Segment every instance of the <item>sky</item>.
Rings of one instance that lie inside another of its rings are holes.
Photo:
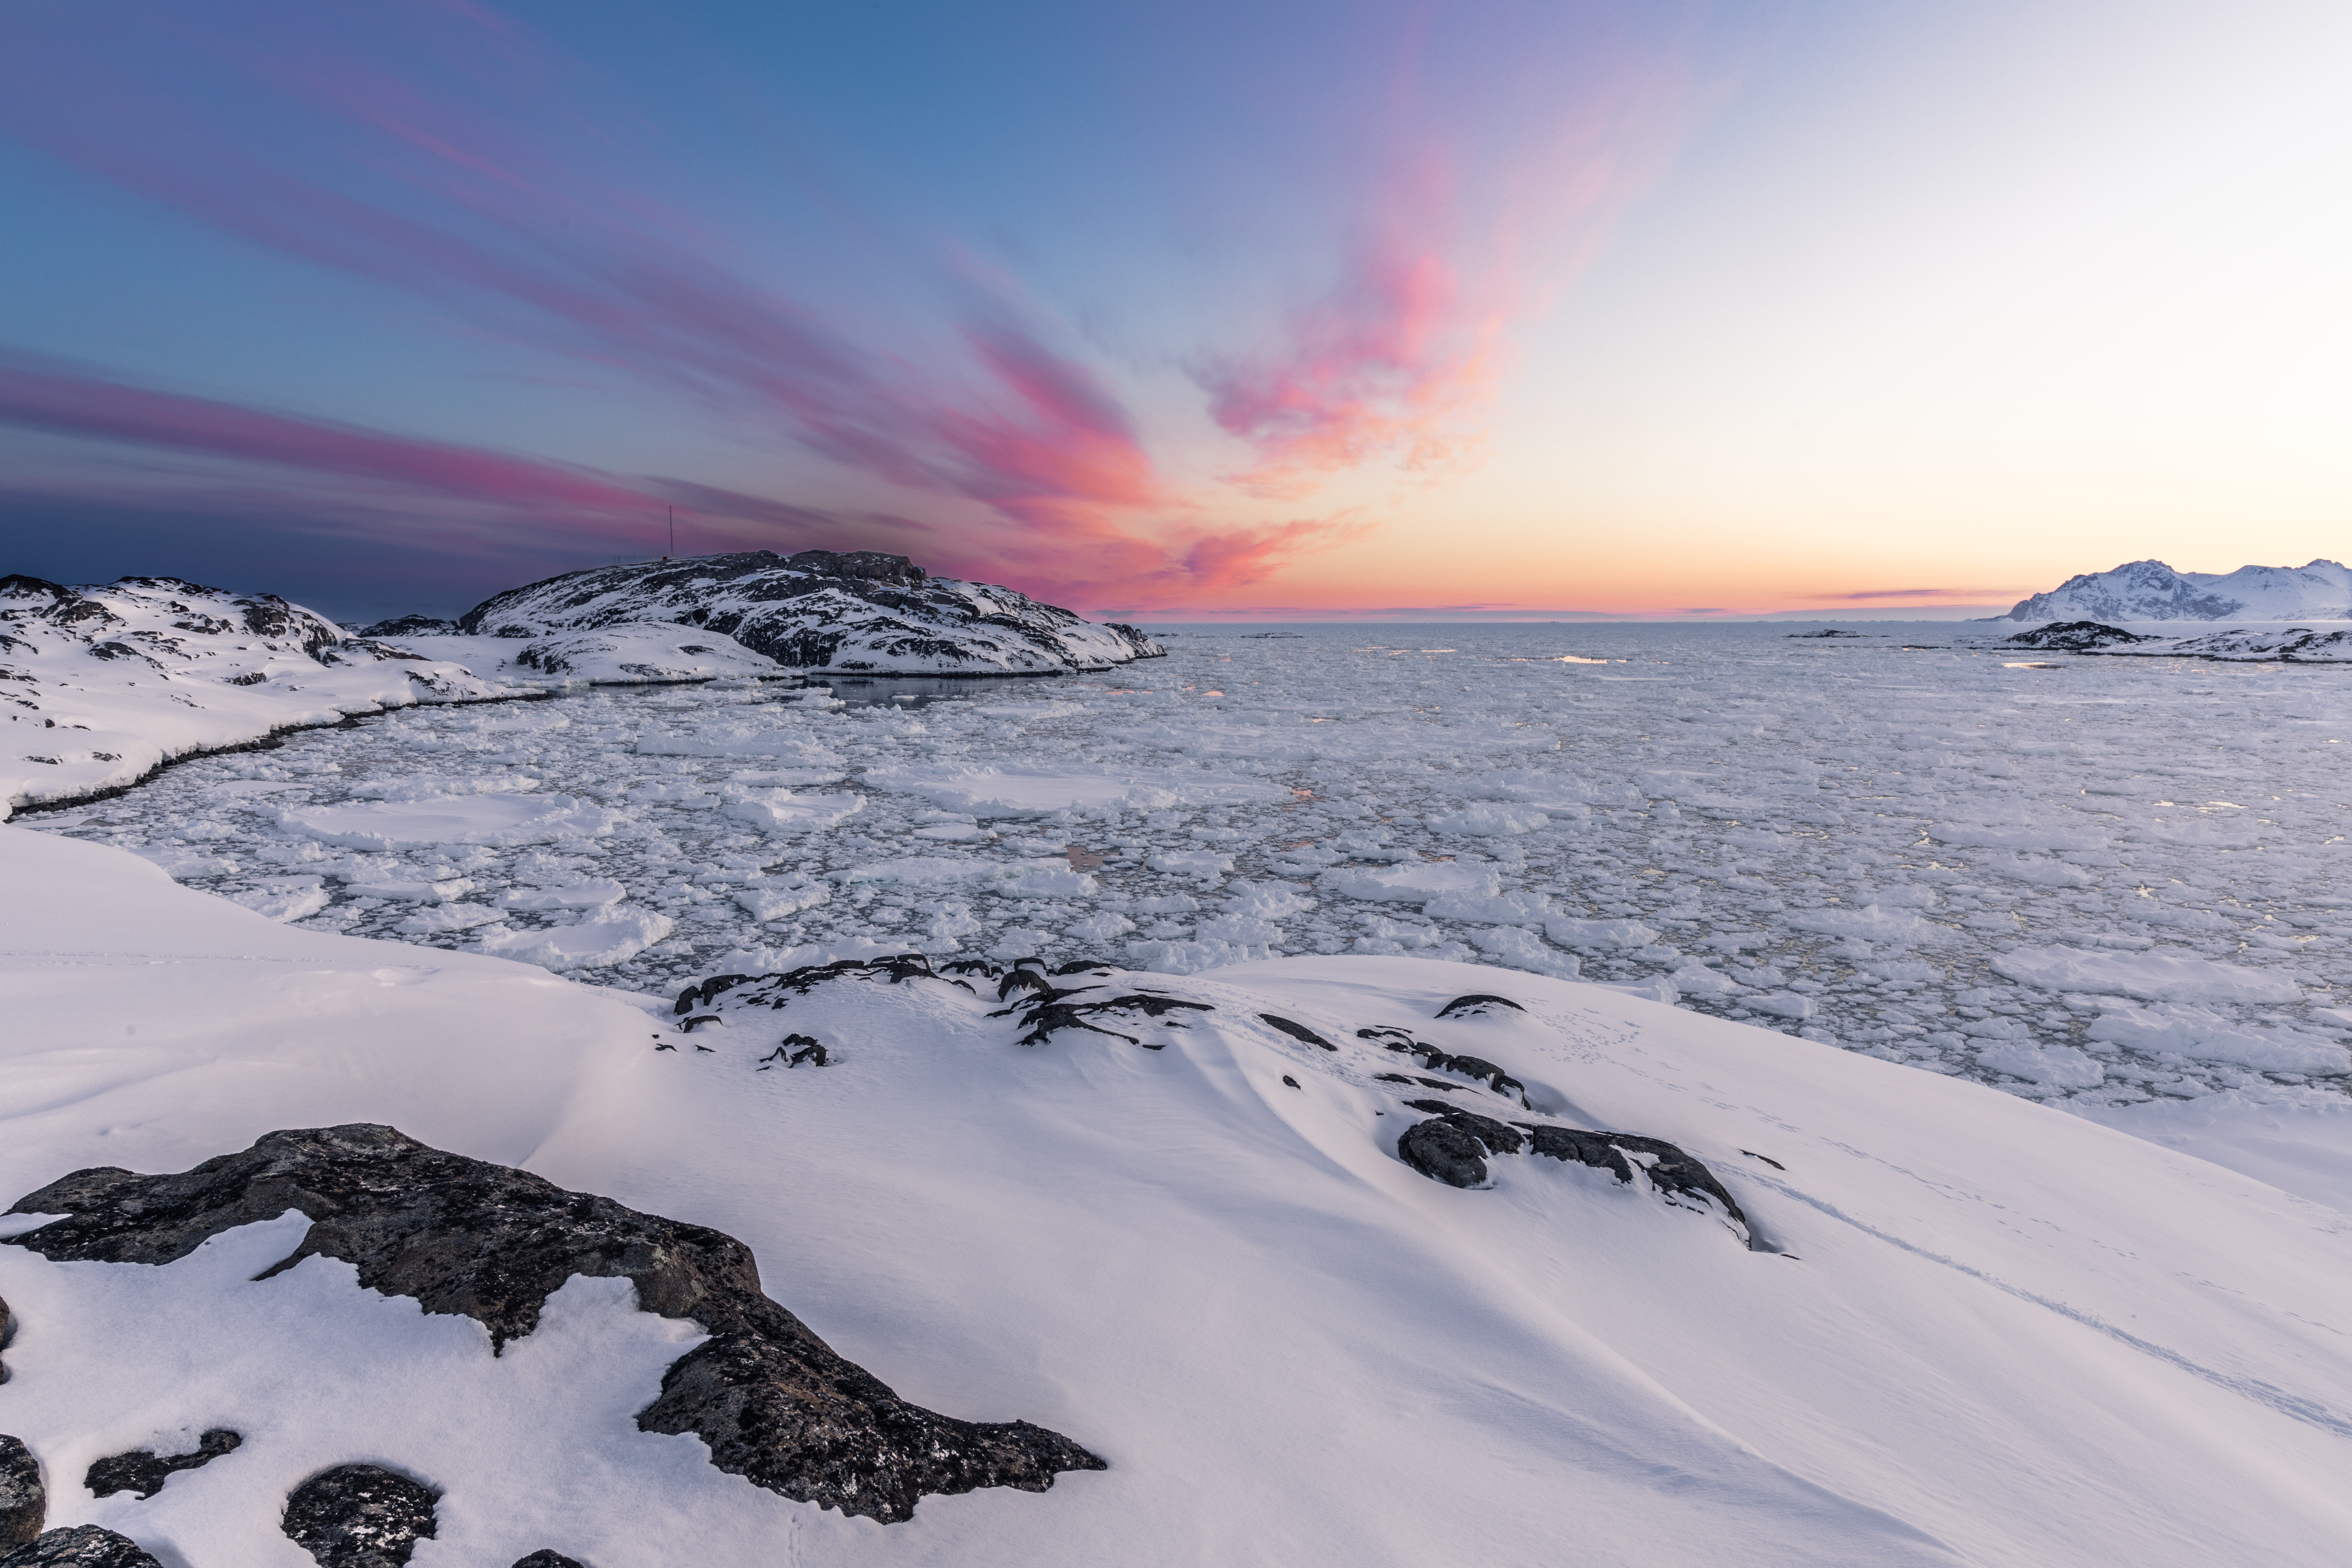
[[[290,596],[342,617],[457,611],[505,586],[617,559],[680,552],[873,548],[1095,614],[1150,620],[1985,615],[2072,575],[2151,556],[2192,572],[2352,555],[2352,7],[2301,2],[1553,0],[824,5],[733,1],[16,0],[0,16],[0,568],[70,582],[155,573]]]

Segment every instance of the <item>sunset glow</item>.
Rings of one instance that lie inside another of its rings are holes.
[[[1256,14],[1179,8],[856,16],[734,7],[35,4],[0,22],[0,161],[18,221],[0,268],[0,509],[29,569],[68,579],[251,563],[288,591],[359,612],[460,605],[509,583],[659,545],[670,507],[691,550],[877,548],[1085,609],[1170,618],[1962,613],[2143,555],[2200,570],[2344,553],[2347,228],[2327,190],[2352,119],[2327,79],[2348,30],[2338,7],[1991,6],[1904,22],[1865,6],[1538,5]]]

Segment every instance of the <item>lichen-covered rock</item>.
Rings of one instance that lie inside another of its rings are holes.
[[[30,1542],[40,1534],[46,1516],[46,1491],[38,1464],[25,1444],[16,1436],[0,1435],[0,1552],[8,1552]]]
[[[93,1524],[52,1530],[0,1558],[0,1568],[163,1568],[156,1558],[129,1538]]]
[[[1024,1422],[978,1425],[920,1409],[835,1352],[790,1312],[763,1295],[751,1249],[720,1232],[635,1212],[603,1196],[568,1192],[534,1174],[435,1150],[384,1125],[352,1125],[268,1133],[249,1150],[207,1161],[184,1173],[150,1176],[108,1167],[77,1172],[18,1201],[12,1211],[68,1215],[9,1240],[54,1259],[165,1264],[187,1256],[207,1237],[297,1208],[314,1222],[292,1254],[260,1275],[265,1279],[316,1254],[352,1262],[363,1287],[419,1300],[428,1311],[469,1315],[488,1327],[495,1348],[535,1330],[543,1300],[574,1274],[631,1279],[644,1310],[698,1322],[714,1337],[668,1368],[660,1396],[637,1417],[642,1430],[700,1435],[718,1466],[788,1497],[888,1521],[908,1518],[920,1496],[997,1486],[1045,1491],[1058,1471],[1103,1468],[1102,1461],[1067,1438]]]
[[[290,1492],[282,1516],[282,1531],[326,1568],[399,1568],[407,1563],[417,1541],[436,1536],[438,1491],[415,1479],[374,1465],[352,1464],[332,1468],[310,1477]]]
[[[187,1454],[160,1457],[149,1450],[135,1450],[94,1460],[86,1475],[84,1485],[94,1496],[104,1497],[125,1491],[135,1491],[142,1499],[153,1496],[175,1472],[200,1468],[242,1446],[242,1435],[233,1430],[218,1428],[203,1432],[196,1450]]]

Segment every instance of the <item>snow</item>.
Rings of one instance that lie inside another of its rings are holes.
[[[798,680],[799,673],[714,631],[659,622],[629,622],[525,638],[454,635],[406,635],[390,640],[426,657],[459,664],[487,677],[510,682],[542,686],[581,682],[601,685],[687,684],[722,679]]]
[[[2260,1003],[2296,1002],[2302,997],[2298,986],[2288,977],[2203,959],[2142,953],[2090,952],[2060,946],[2040,951],[2020,950],[1995,958],[1992,967],[2012,979],[2052,991],[2100,993],[2165,999]]]
[[[194,887],[264,901],[305,925],[454,950],[501,924],[520,953],[577,910],[546,891],[595,883],[604,904],[667,917],[668,931],[640,945],[544,938],[556,963],[619,952],[599,975],[632,986],[856,952],[1008,952],[1185,973],[1292,952],[1408,955],[1600,982],[2068,1107],[2342,1087],[2352,931],[2338,866],[2352,703],[2326,673],[2288,665],[2064,656],[2049,668],[2010,669],[1994,634],[1893,626],[1853,640],[1789,639],[1779,627],[1466,627],[1406,643],[1328,626],[1275,641],[1206,631],[1169,637],[1170,656],[1105,679],[582,688],[551,701],[410,710],[292,737],[278,751],[187,760],[127,796],[25,821],[143,855]]]
[[[986,817],[1043,816],[1074,809],[1144,811],[1288,800],[1289,791],[1257,779],[1212,771],[1070,769],[993,765],[872,768],[864,780],[871,787],[919,795],[949,810]]]
[[[1717,1563],[2334,1563],[2352,1524],[2339,1474],[2352,1417],[2347,1310],[2352,1215],[2195,1156],[2203,1148],[2263,1158],[2311,1193],[2326,1186],[2316,1117],[2285,1105],[2175,1104],[2140,1137],[1981,1086],[1569,981],[1402,957],[1286,957],[1180,978],[1087,973],[1061,981],[1207,1002],[1140,1044],[1071,1030],[1024,1048],[995,997],[937,981],[829,983],[782,1010],[719,1004],[725,1025],[674,1034],[667,1001],[577,983],[525,964],[285,926],[187,888],[119,849],[0,827],[1,912],[0,1189],[19,1194],[80,1165],[178,1171],[272,1129],[364,1120],[743,1238],[778,1300],[908,1398],[969,1418],[1024,1417],[1074,1436],[1110,1462],[1050,1489],[926,1499],[909,1524],[883,1526],[791,1502],[709,1468],[695,1439],[638,1434],[631,1420],[693,1328],[632,1310],[625,1283],[574,1279],[532,1333],[493,1358],[479,1325],[362,1290],[330,1259],[257,1280],[299,1229],[283,1215],[232,1231],[174,1266],[65,1263],[0,1247],[0,1289],[20,1318],[0,1420],[45,1458],[55,1523],[105,1522],[187,1568],[305,1561],[276,1531],[293,1480],[351,1458],[394,1465],[444,1488],[440,1531],[415,1564],[500,1563],[545,1547],[593,1563],[930,1564],[1532,1562]],[[1354,1032],[1380,1025],[1501,1064],[1528,1087],[1524,1110],[1470,1083],[1452,1095],[1517,1117],[1667,1137],[1708,1164],[1748,1212],[1760,1251],[1713,1219],[1579,1166],[1499,1155],[1482,1191],[1440,1186],[1394,1157],[1412,1093],[1376,1077],[1401,1060]],[[179,1448],[226,1423],[247,1443],[144,1501],[63,1485],[104,1452]],[[836,1066],[759,1071],[787,1029],[839,1046]],[[1501,990],[1526,1009],[1436,1020],[1451,996]],[[1340,1047],[1326,1052],[1258,1021],[1292,1018]]]
[[[128,786],[181,755],[259,742],[280,731],[415,704],[472,701],[517,695],[522,689],[483,679],[451,663],[405,656],[382,644],[349,637],[324,617],[273,596],[236,595],[169,578],[124,578],[110,585],[71,588],[24,576],[0,577],[0,689],[9,727],[0,743],[0,819],[17,808]]]
[[[1132,627],[1097,624],[1001,586],[931,577],[902,555],[807,551],[790,557],[757,551],[578,571],[494,595],[459,618],[467,635],[530,639],[546,650],[541,662],[581,659],[588,668],[641,657],[624,648],[607,649],[591,637],[572,654],[578,634],[648,636],[649,626],[683,626],[716,650],[698,657],[731,661],[741,656],[838,674],[1033,675],[1108,668],[1161,650]],[[666,668],[686,651],[663,646],[642,657]]]
[[[300,807],[278,814],[278,826],[323,843],[354,849],[389,851],[447,846],[517,846],[596,836],[612,831],[614,816],[604,809],[567,794],[529,795],[484,793],[467,795],[435,795],[411,801],[381,801],[334,806]]]
[[[2300,568],[2247,565],[2229,574],[2182,573],[2149,559],[2071,578],[2055,589],[2021,601],[2004,618],[2021,622],[2090,621],[2105,622],[2246,619],[2352,619],[2352,569],[2333,561],[2315,560]]]

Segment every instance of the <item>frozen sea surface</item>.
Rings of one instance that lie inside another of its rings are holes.
[[[1180,973],[1281,953],[1413,953],[1599,982],[2080,1109],[2220,1094],[2305,1100],[2344,1090],[2352,1034],[2351,863],[2352,676],[2339,668],[2003,653],[1948,625],[1872,628],[1859,640],[1791,637],[1783,626],[1547,626],[1184,630],[1160,659],[1102,676],[982,682],[856,682],[831,693],[749,685],[597,690],[545,701],[404,710],[174,767],[124,796],[20,823],[136,849],[184,881],[306,927],[498,953],[635,990],[670,990],[689,978],[905,951],[1092,959]]]

